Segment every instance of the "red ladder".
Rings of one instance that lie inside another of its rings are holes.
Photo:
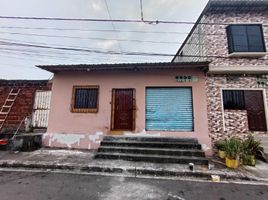
[[[3,105],[0,111],[0,130],[2,129],[6,120],[17,97],[20,92],[20,89],[16,89],[12,88],[10,91],[10,92]]]

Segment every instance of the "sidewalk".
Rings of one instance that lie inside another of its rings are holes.
[[[79,173],[102,174],[110,174],[126,176],[137,177],[174,178],[182,178],[211,180],[211,175],[219,175],[222,180],[231,180],[264,181],[268,181],[268,165],[265,163],[258,164],[256,168],[250,167],[242,167],[238,170],[230,170],[216,163],[214,170],[209,170],[204,166],[195,166],[195,171],[189,171],[188,165],[172,164],[144,163],[146,162],[133,162],[118,160],[94,160],[94,151],[64,150],[42,149],[33,152],[16,152],[0,151],[0,168],[19,168],[53,170],[65,170]]]

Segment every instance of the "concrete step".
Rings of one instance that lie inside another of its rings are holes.
[[[268,141],[266,142],[261,141],[261,146],[264,147],[268,147]]]
[[[192,163],[200,165],[208,165],[208,161],[206,158],[190,156],[167,156],[161,155],[141,154],[134,154],[114,153],[108,153],[98,152],[95,156],[96,159],[118,159],[130,161],[135,161],[139,162],[140,161],[144,162],[163,163],[170,163],[185,164]]]
[[[186,138],[168,137],[163,137],[145,136],[105,136],[103,139],[103,141],[132,141],[149,142],[170,142],[187,143],[191,143],[198,144],[198,142],[196,138]]]
[[[261,145],[264,149],[264,151],[267,155],[268,153],[268,134],[267,136],[265,135],[256,135],[258,136],[254,136],[256,140],[260,140],[261,141]]]
[[[256,140],[267,141],[268,143],[268,134],[267,136],[263,135],[265,136],[256,135],[258,136],[254,136],[254,137]]]
[[[127,147],[136,147],[155,148],[165,148],[182,149],[201,149],[201,145],[200,144],[190,143],[172,142],[160,142],[136,141],[102,141],[101,144],[101,146],[108,146]]]
[[[268,154],[268,147],[266,145],[264,148],[263,146],[264,152],[264,153]]]
[[[190,156],[201,157],[205,157],[205,153],[203,151],[196,149],[181,149],[161,148],[154,148],[128,147],[107,146],[101,146],[98,150],[98,152],[111,153],[119,153],[138,154],[143,154],[160,155],[179,156]]]

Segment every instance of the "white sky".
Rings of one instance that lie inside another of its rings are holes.
[[[0,75],[0,79],[48,79],[52,74],[34,67],[35,65],[52,64],[73,64],[139,62],[161,62],[170,61],[173,57],[167,57],[153,56],[155,57],[141,56],[111,55],[102,54],[55,50],[4,45],[1,41],[12,42],[61,47],[73,47],[99,50],[103,51],[130,52],[143,52],[154,53],[175,54],[187,35],[181,33],[188,33],[193,25],[183,25],[165,24],[152,25],[141,23],[115,23],[60,21],[15,20],[5,19],[0,19]],[[109,19],[105,0],[0,0],[0,15],[5,16],[50,17],[73,18],[88,18]],[[144,20],[153,20],[186,21],[195,22],[208,0],[143,0]],[[140,0],[106,0],[110,13],[112,19],[140,19],[140,9],[139,4]],[[98,30],[114,30],[114,29],[122,31],[146,31],[147,33],[103,31]],[[42,28],[54,28],[49,30],[39,29],[22,29],[13,27]],[[128,41],[130,40],[151,41],[161,43],[141,42]],[[75,30],[55,30],[55,28],[66,29],[77,29]],[[60,36],[75,37],[80,38],[65,38]],[[113,39],[128,40],[126,41],[118,41]],[[166,32],[164,33],[149,33],[151,32]]]

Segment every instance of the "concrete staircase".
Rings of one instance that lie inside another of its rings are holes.
[[[159,163],[171,163],[186,164],[191,163],[203,165],[207,165],[208,161],[205,157],[205,153],[201,150],[201,146],[196,139],[190,138],[181,138],[159,137],[147,137],[125,136],[105,136],[101,144],[95,157],[97,159],[118,159],[132,161],[137,161]]]

